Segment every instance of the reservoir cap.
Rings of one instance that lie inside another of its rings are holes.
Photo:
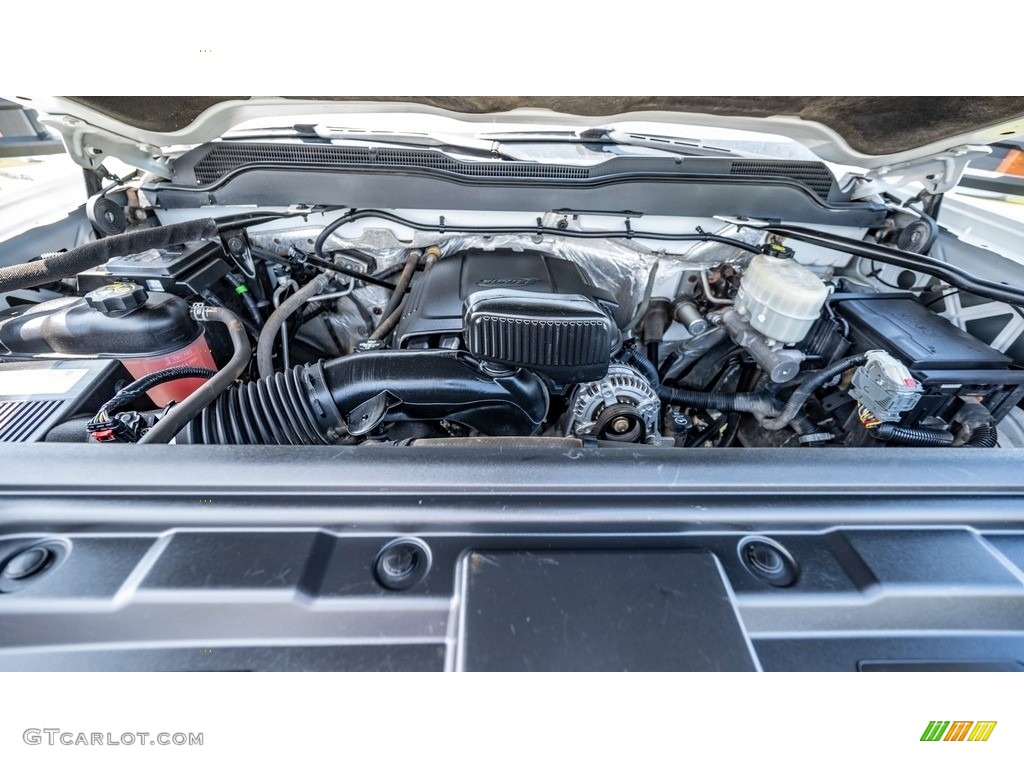
[[[141,286],[132,282],[117,282],[96,289],[88,293],[84,297],[89,306],[100,311],[106,316],[117,317],[126,315],[142,306],[148,300],[148,292]]]

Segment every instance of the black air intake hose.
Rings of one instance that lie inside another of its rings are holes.
[[[305,365],[231,389],[194,419],[184,435],[192,443],[297,445],[332,444],[345,434],[363,435],[383,422],[449,420],[472,428],[490,436],[532,435],[540,426],[548,410],[547,390],[536,374],[523,370],[489,374],[483,364],[464,352],[449,350],[383,350],[358,353],[324,363]]]
[[[902,427],[889,423],[883,423],[869,430],[870,434],[877,439],[897,445],[911,446],[938,447],[951,446],[955,438],[950,432],[940,429]]]
[[[101,265],[113,258],[142,252],[152,249],[160,249],[218,237],[218,229],[215,221],[209,218],[162,226],[136,230],[86,243],[73,249],[31,262],[0,268],[0,293],[43,285],[74,276],[84,271]]]

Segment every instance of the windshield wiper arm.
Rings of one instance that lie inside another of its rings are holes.
[[[505,160],[518,159],[503,152],[500,143],[492,140],[442,133],[427,134],[408,132],[369,131],[357,129],[335,128],[321,124],[312,127],[315,134],[319,138],[333,140],[349,140],[365,142],[376,142],[394,145],[422,147],[441,150],[448,149],[455,149]]]
[[[614,128],[603,128],[599,127],[581,131],[578,135],[582,141],[650,148],[681,155],[711,157],[744,157],[749,155],[733,150],[707,145],[700,139],[684,138],[669,136],[637,133],[619,130]]]

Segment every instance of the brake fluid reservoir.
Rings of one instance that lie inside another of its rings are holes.
[[[802,341],[818,318],[829,292],[828,287],[809,269],[792,260],[761,254],[754,256],[742,277],[734,307],[749,320],[751,326],[769,338],[785,343]]]

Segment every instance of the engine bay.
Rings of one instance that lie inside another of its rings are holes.
[[[999,424],[1024,398],[1024,371],[1015,360],[958,327],[933,306],[946,287],[929,274],[900,269],[733,221],[710,231],[698,225],[672,236],[673,220],[656,231],[615,233],[604,217],[555,213],[538,218],[536,229],[463,224],[451,213],[428,225],[408,214],[354,209],[160,222],[153,217],[62,253],[21,266],[42,276],[7,275],[0,283],[6,306],[0,313],[0,441],[285,445],[403,445],[540,439],[567,447],[654,446],[688,448],[728,447],[901,446],[996,447]],[[927,217],[902,214],[865,238],[890,241],[907,254],[926,248],[936,232]],[[477,212],[464,221],[489,220]]]

